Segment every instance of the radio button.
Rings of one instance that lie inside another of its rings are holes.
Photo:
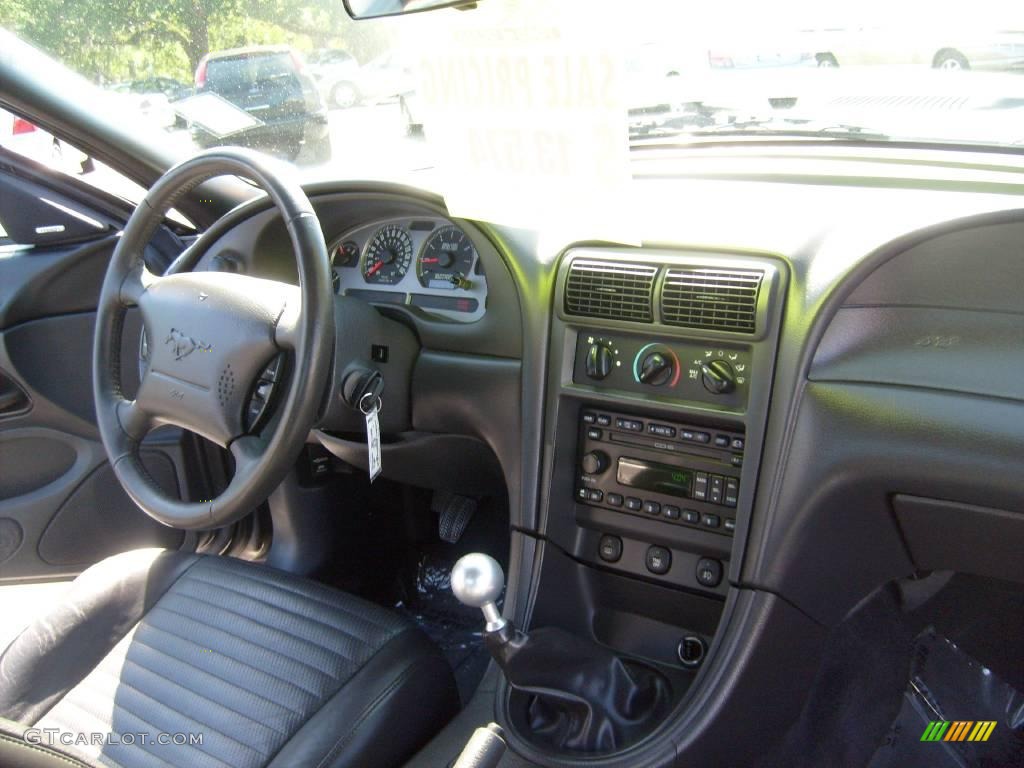
[[[669,520],[678,520],[681,516],[681,512],[680,508],[672,505],[666,505],[663,509],[664,517]]]
[[[693,524],[698,524],[700,521],[700,513],[694,510],[690,509],[686,509],[682,511],[682,518],[685,522]]]
[[[607,504],[614,507],[622,507],[624,499],[622,495],[617,493],[608,493],[606,499]]]
[[[732,450],[742,451],[744,448],[745,442],[743,438],[734,438],[731,443]]]
[[[661,512],[661,505],[657,502],[648,500],[643,502],[642,511],[647,514],[658,516]]]
[[[671,553],[668,549],[658,546],[652,546],[648,548],[645,559],[647,570],[656,575],[664,575],[670,570],[671,564]]]
[[[721,504],[723,500],[725,479],[723,476],[712,475],[710,481],[710,487],[708,499],[711,503],[717,504]]]
[[[726,478],[724,501],[725,506],[736,507],[738,502],[739,482],[737,478]]]
[[[631,497],[627,497],[625,501],[626,508],[632,511],[639,511],[642,506],[642,502],[639,498]]]
[[[606,427],[611,425],[611,417],[606,414],[598,414],[596,419],[596,423],[601,426],[605,426]]]
[[[598,552],[600,559],[606,562],[616,562],[621,558],[623,547],[622,540],[616,536],[606,534],[600,537]]]
[[[644,428],[642,421],[620,418],[616,418],[616,426],[620,429],[631,431],[642,432]]]
[[[582,422],[586,424],[591,424],[595,423],[596,419],[596,413],[588,412],[583,414],[582,418]]]
[[[602,438],[603,434],[602,430],[595,428],[589,428],[587,431],[587,438],[594,440],[599,440]]]
[[[716,528],[720,527],[720,519],[718,515],[706,513],[701,516],[701,524],[705,527],[712,528]]]
[[[701,472],[697,472],[695,476],[693,494],[693,498],[699,501],[703,501],[707,500],[709,478],[707,473]]]
[[[737,467],[741,467],[743,463],[743,455],[733,455],[731,458],[731,462],[732,466]]]
[[[584,455],[581,460],[581,467],[584,473],[592,475],[597,474],[601,474],[608,469],[610,461],[608,455],[601,451],[591,451]]]
[[[728,448],[730,445],[730,438],[726,435],[722,435],[720,434],[715,436],[714,441],[714,446],[721,448]]]
[[[666,425],[654,423],[650,423],[648,426],[648,433],[661,437],[672,438],[676,437],[676,428]]]
[[[592,502],[601,502],[604,495],[602,491],[598,489],[591,489],[589,492],[589,500]]]
[[[577,498],[582,501],[587,501],[589,498],[589,490],[585,487],[578,487],[576,494]]]
[[[699,443],[709,443],[711,438],[709,434],[705,432],[695,432],[694,435],[693,440]]]
[[[735,518],[726,518],[724,522],[724,529],[729,532],[733,532],[735,529]]]

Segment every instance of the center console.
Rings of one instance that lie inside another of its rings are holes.
[[[539,528],[540,565],[529,613],[529,630],[552,626],[598,644],[630,664],[654,670],[666,680],[677,706],[707,655],[714,653],[714,639],[730,584],[737,581],[753,504],[771,387],[786,277],[784,262],[773,257],[648,249],[579,248],[567,252],[558,268],[546,395],[545,458]],[[513,690],[504,699],[506,722],[516,735],[544,750],[544,737],[531,733],[524,703]]]

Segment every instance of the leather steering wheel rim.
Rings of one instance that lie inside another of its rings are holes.
[[[264,501],[290,470],[318,416],[330,372],[335,329],[329,259],[321,227],[308,198],[284,165],[258,153],[238,148],[215,148],[198,154],[170,169],[158,180],[132,214],[113,253],[99,296],[93,350],[93,382],[98,428],[111,465],[124,490],[146,514],[169,527],[194,530],[219,527],[241,519]],[[184,273],[157,278],[145,269],[141,254],[174,203],[206,180],[229,173],[251,180],[268,194],[283,218],[298,265],[299,286],[226,273]],[[217,498],[185,502],[169,496],[152,480],[139,455],[140,442],[154,427],[171,423],[198,433],[231,450],[237,468],[227,487]],[[287,391],[268,439],[246,432],[242,413],[255,377],[277,354],[293,352]],[[150,354],[135,401],[124,398],[120,379],[122,334],[126,313],[132,306],[140,309]]]

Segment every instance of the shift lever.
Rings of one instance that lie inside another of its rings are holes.
[[[526,634],[502,617],[495,603],[504,588],[504,575],[500,565],[488,555],[473,552],[456,562],[451,575],[452,592],[462,604],[481,609],[485,620],[484,643],[511,686],[529,697],[526,716],[534,735],[559,748],[592,753],[607,752],[633,743],[651,728],[667,710],[672,697],[667,682],[657,671],[635,664],[628,664],[602,645],[556,627],[543,627]]]
[[[473,553],[464,556],[457,561],[451,573],[451,588],[456,598],[466,606],[479,608],[484,615],[486,632],[497,632],[505,628],[508,623],[497,609],[496,602],[504,588],[504,575],[501,566],[494,558],[482,553]]]

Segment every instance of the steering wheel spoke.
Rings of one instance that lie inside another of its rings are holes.
[[[120,303],[126,307],[134,307],[139,305],[144,294],[160,278],[148,270],[140,258],[135,266],[127,273],[120,287],[119,295]]]
[[[117,419],[124,433],[133,441],[140,442],[158,425],[157,419],[136,401],[122,400],[116,406]]]
[[[266,453],[267,445],[263,440],[254,435],[243,435],[234,440],[230,445],[229,449],[235,461],[235,478],[245,480],[259,465]]]

